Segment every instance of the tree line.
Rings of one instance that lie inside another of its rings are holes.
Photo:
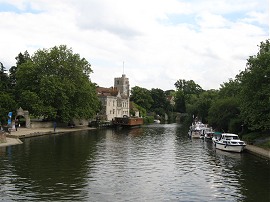
[[[159,89],[154,89],[148,90],[137,86],[131,89],[131,100],[147,111],[151,111],[161,115],[172,112],[170,111],[189,114],[184,121],[191,123],[194,117],[198,117],[202,122],[210,124],[213,128],[220,131],[236,133],[254,131],[265,131],[269,132],[270,128],[270,49],[269,40],[260,43],[257,55],[251,56],[247,59],[246,68],[238,74],[235,78],[221,84],[219,90],[204,90],[192,80],[179,79],[175,84],[175,90],[167,91],[164,92]],[[173,96],[175,104],[172,106],[164,99],[170,95]]]
[[[67,123],[74,118],[83,119],[87,119],[94,116],[100,108],[100,103],[96,95],[96,84],[92,83],[90,79],[90,73],[92,73],[91,65],[85,58],[81,58],[79,54],[75,54],[71,49],[64,45],[60,45],[49,49],[41,49],[36,51],[31,57],[27,51],[18,54],[16,58],[16,65],[11,67],[8,74],[6,69],[2,63],[0,63],[1,68],[0,71],[0,113],[2,125],[7,123],[7,115],[11,110],[14,114],[19,107],[29,110],[30,114],[35,117],[41,117],[45,120],[53,120]]]
[[[131,95],[130,99],[133,107],[132,114],[134,109],[139,110],[144,117],[153,117],[157,116],[163,118],[167,115],[169,117],[169,121],[173,122],[177,113],[185,113],[187,115],[184,121],[191,123],[194,117],[197,117],[205,123],[207,123],[217,130],[238,133],[244,130],[261,131],[269,131],[270,127],[270,49],[269,40],[260,43],[258,54],[248,58],[245,70],[236,75],[235,78],[221,84],[219,89],[204,90],[192,80],[179,79],[175,84],[175,89],[164,91],[158,88],[148,89],[136,86],[131,89]],[[83,119],[90,119],[102,108],[96,93],[97,84],[91,82],[90,77],[92,71],[90,63],[84,58],[82,58],[64,45],[47,49],[43,49],[37,50],[31,57],[27,51],[18,54],[16,58],[16,65],[11,67],[8,74],[4,66],[0,61],[0,115],[2,124],[6,123],[7,119],[7,115],[10,110],[14,112],[20,107],[28,110],[32,116],[41,117],[46,120],[54,120],[62,122],[68,122],[74,118]],[[172,104],[168,98],[173,98],[174,104]]]

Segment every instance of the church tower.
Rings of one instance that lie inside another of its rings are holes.
[[[129,79],[127,78],[125,74],[122,74],[122,77],[114,78],[114,87],[118,89],[120,92],[121,96],[125,97],[129,97],[130,96],[130,92],[129,87],[130,87],[129,83]]]

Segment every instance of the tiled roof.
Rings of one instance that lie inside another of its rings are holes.
[[[100,96],[115,96],[119,93],[118,92],[117,88],[115,88],[111,87],[111,88],[98,87],[97,86],[96,91],[99,97]]]

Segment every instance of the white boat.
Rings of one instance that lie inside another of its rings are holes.
[[[206,131],[204,135],[204,140],[208,141],[212,141],[212,139],[214,136],[214,131],[212,130],[208,130],[210,131]]]
[[[160,120],[156,119],[155,118],[154,123],[155,123],[159,124],[160,122]]]
[[[206,125],[201,122],[195,122],[195,123],[191,125],[189,130],[188,135],[192,138],[202,138],[204,135],[204,131],[206,130],[207,126],[208,125]]]
[[[244,149],[246,145],[245,142],[240,140],[238,136],[239,135],[228,133],[222,133],[219,138],[217,137],[213,137],[213,142],[215,145],[216,149],[224,150],[225,151],[238,152],[242,152]]]

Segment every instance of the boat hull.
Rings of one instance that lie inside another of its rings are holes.
[[[239,152],[239,153],[243,151],[246,145],[230,145],[222,143],[215,142],[216,149],[222,150],[224,151],[235,152]]]
[[[201,138],[201,133],[198,131],[192,131],[191,133],[191,137],[194,138]]]
[[[140,126],[143,125],[143,118],[137,117],[133,118],[129,117],[116,117],[113,122],[114,127],[115,126],[130,127]]]

